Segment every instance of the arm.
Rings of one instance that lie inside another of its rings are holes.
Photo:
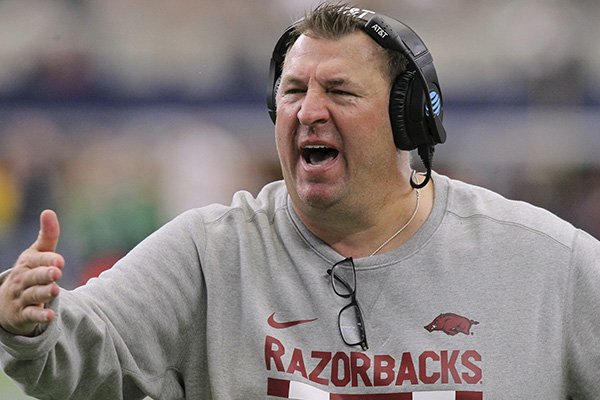
[[[31,395],[44,399],[140,399],[147,395],[157,398],[184,398],[183,378],[180,374],[190,352],[195,351],[190,341],[202,341],[202,331],[198,326],[203,320],[199,312],[202,302],[202,279],[195,239],[190,232],[192,221],[184,217],[171,222],[145,240],[99,279],[94,279],[73,291],[61,291],[48,305],[46,312],[51,312],[54,317],[43,332],[34,337],[18,336],[0,332],[0,361],[7,374],[23,384]]]
[[[569,389],[568,394],[574,399],[596,399],[600,390],[600,243],[589,235],[580,231],[577,235],[573,253],[573,257],[567,312],[565,320],[566,338],[566,366]]]

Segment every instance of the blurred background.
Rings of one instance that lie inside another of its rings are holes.
[[[242,188],[255,194],[263,184],[280,177],[273,138],[273,127],[266,113],[265,94],[268,63],[275,42],[285,28],[318,1],[302,0],[160,0],[0,0],[0,271],[10,267],[20,252],[37,237],[39,211],[51,207],[59,213],[63,233],[59,249],[67,258],[63,287],[74,288],[109,266],[153,230],[186,209],[214,202],[228,203],[233,192]],[[437,147],[434,168],[441,173],[493,189],[510,198],[525,200],[547,209],[600,238],[600,8],[600,2],[593,0],[364,0],[355,4],[398,18],[413,28],[429,46],[444,91],[447,143]],[[7,379],[0,373],[0,399],[24,399]]]

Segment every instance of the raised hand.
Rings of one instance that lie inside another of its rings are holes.
[[[30,336],[34,333],[38,324],[52,321],[56,316],[54,311],[44,306],[58,296],[60,289],[56,282],[61,278],[64,259],[60,254],[56,253],[56,249],[60,234],[60,228],[57,215],[52,210],[44,210],[40,216],[40,230],[37,240],[19,256],[15,265],[5,280],[0,286],[0,327],[12,334]]]

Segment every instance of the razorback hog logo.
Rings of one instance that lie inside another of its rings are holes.
[[[442,313],[435,318],[431,323],[424,327],[428,332],[437,331],[442,331],[448,335],[453,336],[459,333],[462,333],[466,335],[470,335],[471,326],[479,324],[479,322],[453,313]]]

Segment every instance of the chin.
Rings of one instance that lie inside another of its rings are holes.
[[[305,187],[297,188],[297,196],[300,202],[313,208],[324,209],[336,204],[339,200],[339,191],[334,188],[330,185],[320,184],[321,185],[312,184]]]

